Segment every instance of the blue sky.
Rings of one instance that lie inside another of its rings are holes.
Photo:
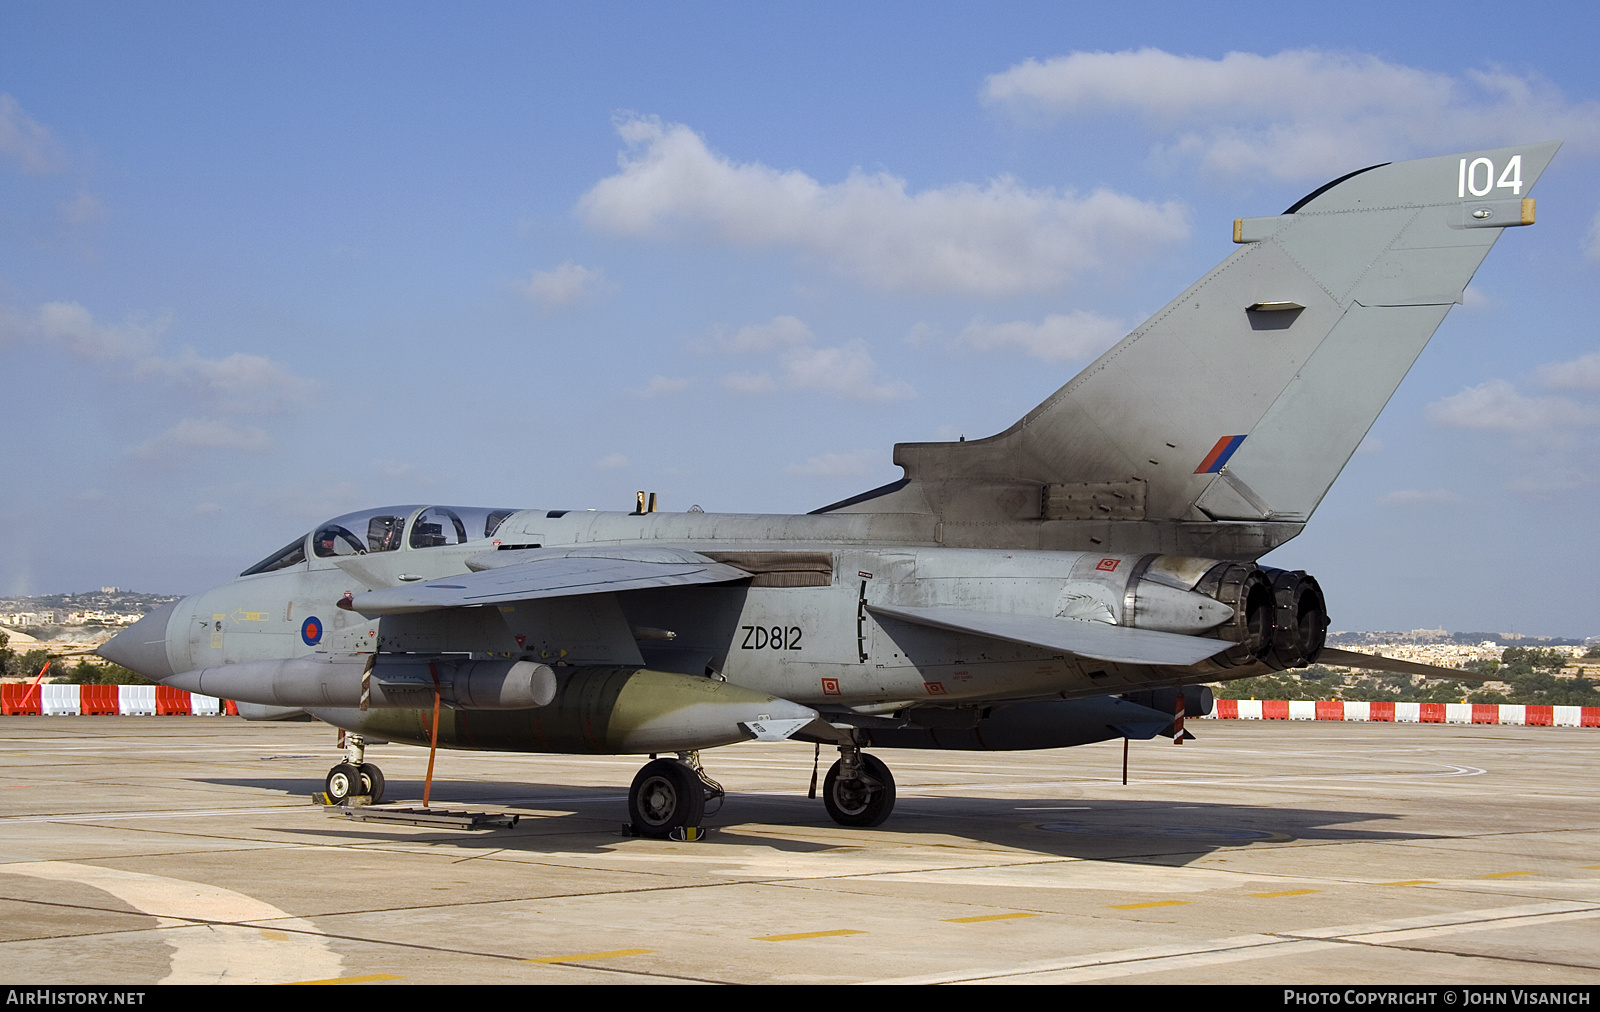
[[[1553,138],[1568,142],[1538,186],[1539,224],[1506,234],[1301,537],[1269,558],[1322,579],[1336,628],[1449,627],[1566,635],[1600,633],[1594,500],[1600,493],[1600,95],[1591,7],[1573,4],[1342,5],[1303,12],[1285,6],[825,4],[295,5],[9,3],[0,8],[0,415],[9,448],[0,513],[0,593],[45,593],[103,586],[190,593],[226,579],[325,516],[389,502],[628,509],[635,488],[658,490],[664,509],[800,512],[894,478],[892,443],[999,431],[1230,251],[1233,217],[1274,213],[1333,176],[1379,161]]]

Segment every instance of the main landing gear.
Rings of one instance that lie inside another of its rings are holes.
[[[719,809],[725,791],[702,770],[698,752],[679,752],[677,758],[655,758],[636,774],[627,797],[631,832],[644,837],[684,839],[684,831],[698,831],[703,818]],[[838,824],[851,827],[877,827],[887,820],[895,806],[896,790],[894,779],[886,764],[853,744],[840,744],[841,758],[831,766],[823,782],[823,801],[829,816]]]
[[[723,788],[704,773],[697,751],[679,753],[676,759],[658,758],[645,765],[635,777],[629,791],[628,807],[632,831],[640,836],[663,838],[673,836],[675,831],[698,830],[710,804],[714,804],[709,813],[719,810],[724,794]]]
[[[384,776],[378,766],[364,761],[364,738],[360,735],[346,733],[345,737],[346,759],[330,770],[325,780],[325,791],[333,804],[347,804],[352,797],[367,796],[370,804],[377,804],[381,802],[385,786]]]
[[[874,827],[882,824],[892,812],[896,796],[895,783],[887,766],[876,757],[862,753],[859,746],[853,745],[840,745],[841,758],[833,764],[825,776],[823,788],[824,805],[830,817],[839,824],[852,827]]]

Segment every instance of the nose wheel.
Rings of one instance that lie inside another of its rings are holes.
[[[829,816],[839,824],[852,827],[875,827],[886,821],[893,809],[896,797],[895,783],[887,766],[875,757],[853,748],[841,747],[841,759],[835,762],[824,778],[823,800]]]
[[[381,803],[385,788],[384,776],[378,766],[364,761],[364,740],[361,735],[347,734],[345,738],[346,760],[332,767],[325,779],[325,792],[333,804],[347,804],[351,797],[366,796],[371,804]]]
[[[369,763],[360,764],[340,763],[331,769],[325,779],[325,790],[333,804],[346,804],[352,797],[367,796],[371,804],[380,804],[385,788],[385,780],[379,767]]]

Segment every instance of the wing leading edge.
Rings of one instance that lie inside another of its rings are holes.
[[[652,588],[724,583],[750,579],[752,574],[686,550],[651,546],[640,548],[611,547],[519,550],[489,553],[468,562],[477,571],[412,585],[375,590],[357,595],[351,600],[351,609],[370,617],[531,600]]]

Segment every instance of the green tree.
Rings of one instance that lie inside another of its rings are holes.
[[[1503,651],[1501,659],[1505,667],[1519,672],[1538,670],[1558,671],[1565,667],[1569,659],[1568,655],[1563,651],[1555,648],[1508,647]]]
[[[59,683],[87,685],[132,684],[146,685],[155,683],[122,666],[110,662],[100,663],[81,660],[68,670],[64,668],[60,677],[52,677],[52,681]]]
[[[50,652],[44,649],[35,649],[29,651],[17,658],[14,670],[7,672],[15,676],[20,676],[31,680],[39,675],[45,664],[52,660]]]

